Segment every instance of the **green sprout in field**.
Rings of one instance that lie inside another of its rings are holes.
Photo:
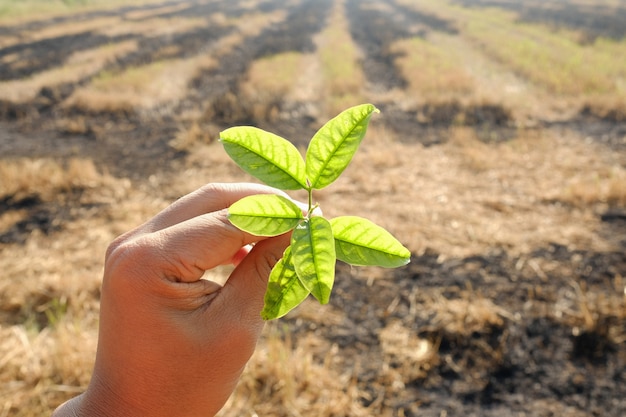
[[[220,139],[227,153],[242,169],[269,185],[282,190],[306,190],[308,194],[308,209],[306,213],[290,199],[274,194],[247,196],[229,207],[229,221],[239,229],[258,236],[275,236],[292,231],[291,244],[271,271],[261,316],[266,320],[282,317],[312,294],[321,304],[328,304],[335,277],[335,264],[337,259],[352,265],[394,268],[408,264],[411,253],[385,229],[364,218],[353,216],[341,216],[329,220],[313,213],[318,206],[313,204],[313,190],[322,189],[336,180],[350,163],[365,134],[372,114],[379,111],[372,104],[364,104],[347,109],[325,124],[311,139],[304,160],[296,147],[284,138],[254,127],[244,126],[230,128],[220,133]]]

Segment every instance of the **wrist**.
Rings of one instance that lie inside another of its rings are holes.
[[[140,411],[134,410],[125,403],[118,399],[114,399],[112,395],[107,394],[104,389],[92,380],[87,390],[83,393],[69,400],[62,404],[53,412],[52,417],[101,417],[136,416],[145,415]]]
[[[141,402],[141,406],[127,398],[123,398],[104,384],[100,383],[97,379],[93,378],[90,384],[85,392],[61,404],[53,413],[51,417],[160,417],[176,415],[195,416],[211,416],[217,413],[223,404],[216,406],[217,402],[207,403],[206,399],[207,395],[202,396],[201,404],[190,408],[191,401],[182,399],[174,412],[172,407],[151,406],[152,402],[147,401]]]
[[[97,399],[89,401],[88,393],[86,392],[69,400],[62,404],[53,412],[52,417],[110,417],[117,416],[116,411],[112,408],[107,407],[105,400],[99,400],[103,403],[99,403]]]
[[[62,404],[53,412],[52,417],[79,417],[87,414],[81,411],[81,406],[84,393],[80,395],[69,400]]]

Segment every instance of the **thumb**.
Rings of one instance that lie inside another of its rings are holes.
[[[291,232],[283,235],[258,242],[254,247],[234,270],[221,291],[222,302],[231,312],[244,319],[262,322],[260,314],[264,303],[264,296],[267,286],[268,278],[273,267],[283,255],[284,251],[290,243]]]

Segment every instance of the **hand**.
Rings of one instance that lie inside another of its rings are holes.
[[[269,273],[289,243],[289,237],[261,238],[244,233],[230,224],[227,218],[227,207],[246,195],[265,193],[283,193],[272,188],[253,184],[211,184],[180,199],[145,224],[119,237],[108,248],[102,285],[99,338],[94,372],[87,391],[57,409],[53,417],[74,416],[210,416],[219,411],[230,396],[257,343],[263,324],[260,314]],[[237,265],[224,285],[201,279],[206,270],[228,263]]]

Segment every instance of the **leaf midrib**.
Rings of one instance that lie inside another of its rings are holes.
[[[370,246],[368,246],[344,239],[339,238],[335,236],[335,240],[349,244],[355,246],[376,251],[382,253],[395,256],[400,257],[402,258],[403,256],[397,253],[392,252],[385,250],[380,249]]]
[[[322,287],[320,277],[319,263],[317,261],[317,254],[314,248],[313,239],[314,241],[313,232],[313,225],[309,219],[309,242],[311,249],[311,255],[315,272],[315,285],[318,291],[316,292],[322,296]]]
[[[300,220],[304,218],[301,216],[288,217],[279,215],[275,215],[253,214],[230,213],[228,213],[232,216],[255,217],[263,218],[282,219],[288,219],[293,220],[297,219]]]
[[[276,167],[292,179],[303,188],[306,188],[306,185],[301,182],[290,173],[270,159],[264,155],[259,153],[255,150],[250,148],[249,146],[245,146],[244,144],[232,142],[227,139],[223,139],[224,141],[233,145],[238,146],[247,150],[260,158],[270,164]]]
[[[334,147],[333,151],[323,163],[322,167],[319,171],[315,181],[312,181],[312,184],[317,184],[318,181],[322,174],[325,170],[331,160],[341,146],[347,139],[356,128],[361,124],[363,120],[369,116],[368,114],[360,119],[349,131],[343,138],[341,141],[337,142],[337,146]]]

